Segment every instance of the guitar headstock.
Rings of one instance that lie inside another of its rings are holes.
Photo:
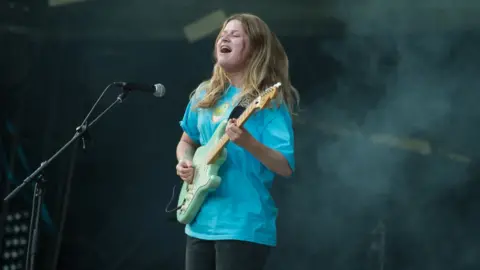
[[[272,100],[277,96],[279,87],[281,86],[281,82],[279,82],[268,88],[259,96],[251,103],[254,108],[261,109],[265,108],[270,102]]]

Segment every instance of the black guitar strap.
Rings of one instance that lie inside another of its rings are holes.
[[[238,119],[248,106],[249,106],[253,99],[249,97],[245,96],[244,96],[232,111],[228,119],[232,119],[233,118]]]
[[[233,118],[234,119],[238,119],[245,110],[246,108],[240,105],[237,105],[232,111],[230,114],[229,118],[228,118],[229,120]]]

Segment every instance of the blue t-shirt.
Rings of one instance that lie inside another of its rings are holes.
[[[275,174],[262,164],[246,150],[229,141],[226,146],[227,152],[227,159],[218,172],[222,180],[218,188],[207,197],[196,217],[191,223],[186,225],[185,231],[187,235],[206,240],[234,240],[247,241],[272,246],[276,246],[276,225],[277,209],[269,191]],[[244,127],[255,138],[266,146],[282,153],[289,163],[293,171],[295,167],[294,152],[294,140],[291,117],[286,106],[283,104],[279,107],[266,108],[255,113],[245,122]],[[228,117],[235,106],[235,95],[239,93],[240,89],[230,86],[214,108],[204,109],[192,107],[205,94],[205,90],[199,88],[188,104],[180,125],[193,141],[200,145],[206,145],[219,124]]]

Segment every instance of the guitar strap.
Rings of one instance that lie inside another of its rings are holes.
[[[235,107],[230,114],[229,118],[227,119],[231,119],[233,118],[238,119],[240,116],[250,104],[251,103],[253,99],[250,97],[244,96]]]
[[[235,118],[233,119],[238,119],[245,110],[246,108],[240,105],[237,105],[232,111],[230,114],[228,119],[231,120],[229,119]]]

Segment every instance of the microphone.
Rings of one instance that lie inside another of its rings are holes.
[[[165,87],[161,84],[150,85],[144,84],[133,83],[123,82],[114,82],[113,85],[120,87],[124,90],[127,91],[138,91],[150,93],[154,93],[152,94],[157,97],[162,97],[165,95],[166,91]]]

